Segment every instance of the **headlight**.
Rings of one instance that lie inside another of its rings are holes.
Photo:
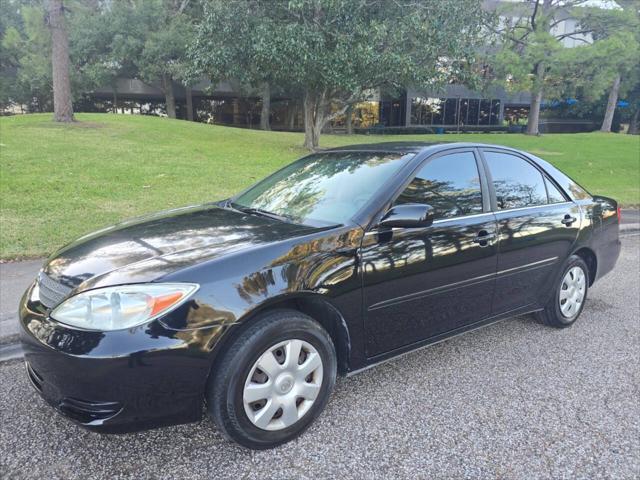
[[[51,312],[51,317],[61,323],[87,330],[109,331],[130,328],[149,321],[176,308],[199,288],[197,284],[171,283],[158,283],[156,284],[140,284],[101,288],[80,293],[68,299],[62,303]]]

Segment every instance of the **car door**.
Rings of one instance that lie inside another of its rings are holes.
[[[435,215],[432,226],[421,228],[392,228],[373,227],[365,234],[361,251],[367,356],[371,357],[463,327],[490,315],[497,258],[495,239],[497,228],[494,215],[490,211],[487,185],[480,171],[482,167],[473,149],[441,154],[426,161],[392,204],[419,203],[432,205]]]
[[[492,308],[495,315],[540,303],[546,289],[555,279],[554,274],[568,255],[577,237],[581,219],[580,208],[568,199],[549,177],[525,157],[509,152],[490,149],[482,149],[488,177],[491,181],[491,195],[498,225],[498,263],[495,294]]]

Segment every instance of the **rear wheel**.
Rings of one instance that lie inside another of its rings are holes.
[[[589,271],[587,265],[581,257],[574,255],[567,260],[559,281],[555,287],[554,293],[543,311],[536,313],[537,318],[540,322],[554,327],[561,328],[567,327],[573,324],[577,319],[581,313],[587,296],[589,281]]]
[[[335,383],[336,369],[336,356],[334,346],[327,332],[315,321],[302,313],[290,310],[277,310],[264,315],[233,341],[212,373],[213,378],[207,391],[207,403],[210,414],[218,426],[227,437],[249,448],[258,449],[270,448],[291,440],[303,432],[323,410]]]

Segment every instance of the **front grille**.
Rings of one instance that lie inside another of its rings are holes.
[[[40,301],[46,308],[52,308],[60,303],[72,290],[72,288],[65,285],[52,279],[43,272],[40,272],[38,278],[38,285]]]

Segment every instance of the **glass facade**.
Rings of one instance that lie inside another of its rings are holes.
[[[411,102],[411,125],[447,125],[488,126],[500,124],[500,113],[501,103],[499,99],[440,98],[425,97],[412,97]]]

